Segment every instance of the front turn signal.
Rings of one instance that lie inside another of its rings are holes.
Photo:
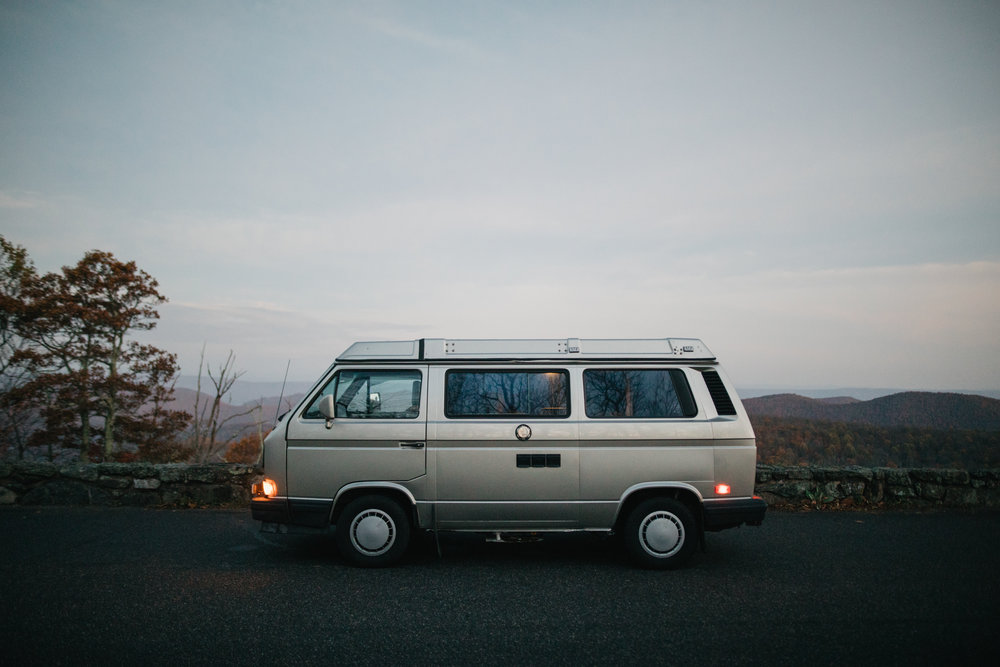
[[[252,485],[252,492],[254,497],[266,497],[268,498],[277,495],[277,485],[275,481],[268,478]]]

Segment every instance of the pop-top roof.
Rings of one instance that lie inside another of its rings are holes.
[[[466,360],[589,359],[658,359],[681,360],[715,360],[714,356],[701,340],[690,338],[636,339],[453,339],[428,338],[420,340],[360,342],[354,343],[338,357],[338,361]]]

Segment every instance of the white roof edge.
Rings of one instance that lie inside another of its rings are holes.
[[[376,361],[490,359],[502,360],[509,359],[669,359],[673,360],[692,359],[716,359],[700,339],[690,338],[622,339],[457,339],[427,338],[407,341],[375,341],[354,343],[336,359],[343,361]]]

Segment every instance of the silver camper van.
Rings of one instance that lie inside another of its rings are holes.
[[[290,526],[335,529],[336,544],[348,560],[363,566],[388,566],[402,558],[414,530],[483,532],[495,535],[557,531],[596,531],[619,534],[628,552],[642,567],[669,568],[683,564],[703,540],[705,532],[763,522],[767,504],[754,493],[756,458],[755,436],[745,410],[712,352],[698,339],[430,339],[355,343],[340,355],[298,406],[281,418],[264,443],[262,462],[264,480],[254,485],[250,511],[266,530],[285,530]]]

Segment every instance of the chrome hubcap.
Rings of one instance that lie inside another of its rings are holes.
[[[658,511],[648,515],[640,524],[640,543],[643,549],[652,556],[659,558],[668,557],[679,551],[684,542],[685,537],[683,524],[673,513]]]
[[[395,540],[396,534],[394,522],[390,516],[382,510],[371,509],[360,513],[355,517],[351,525],[350,532],[351,543],[358,551],[371,556],[378,556],[388,551],[392,546]]]

